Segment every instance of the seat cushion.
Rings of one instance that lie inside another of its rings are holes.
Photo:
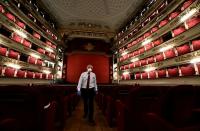
[[[178,68],[174,67],[176,68],[172,68],[168,69],[168,73],[169,77],[172,77],[179,76],[179,73]]]
[[[185,45],[182,45],[176,48],[178,53],[178,55],[182,55],[190,52],[190,46],[187,44],[183,44]]]

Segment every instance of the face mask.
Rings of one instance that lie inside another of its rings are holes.
[[[91,72],[93,70],[90,68],[88,68],[88,72]]]

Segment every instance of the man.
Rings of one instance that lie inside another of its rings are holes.
[[[87,71],[82,73],[79,79],[78,86],[77,85],[78,94],[82,96],[84,103],[84,114],[83,118],[87,118],[88,117],[89,122],[93,124],[95,124],[93,117],[94,111],[94,97],[97,92],[97,89],[96,76],[92,71],[93,67],[92,65],[88,65],[87,67]]]

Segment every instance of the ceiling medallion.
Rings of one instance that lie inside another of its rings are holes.
[[[90,51],[94,49],[94,45],[90,44],[92,43],[86,43],[88,44],[84,45],[84,49],[87,49],[85,50]]]

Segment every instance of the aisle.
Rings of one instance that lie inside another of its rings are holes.
[[[65,130],[63,131],[116,131],[116,129],[114,128],[110,128],[106,123],[105,119],[103,115],[96,105],[95,103],[95,119],[96,125],[94,126],[89,125],[89,124],[86,119],[85,121],[82,117],[83,113],[83,103],[81,100],[80,102],[76,108],[76,109],[73,113],[71,117],[66,121]]]

